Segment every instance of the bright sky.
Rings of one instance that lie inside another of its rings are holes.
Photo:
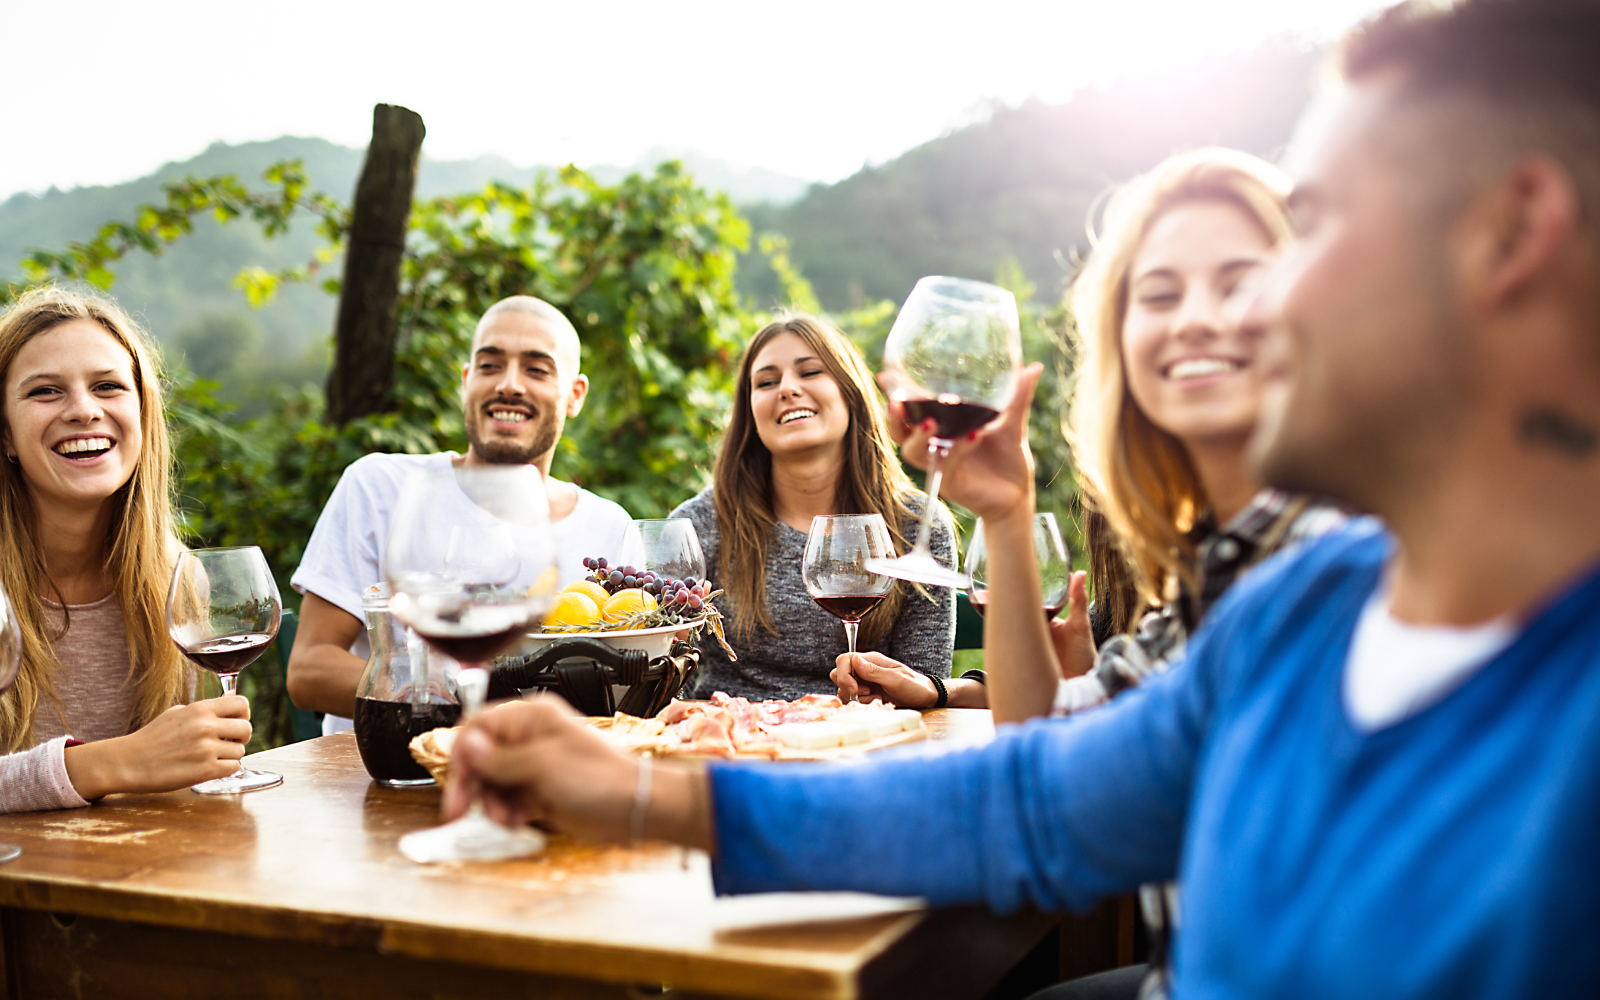
[[[428,127],[425,154],[441,160],[497,153],[519,164],[629,164],[656,146],[693,151],[827,182],[888,159],[969,119],[988,101],[1065,100],[1080,86],[1157,71],[1211,52],[1246,48],[1274,34],[1326,40],[1381,5],[1379,0],[831,0],[777,3],[740,0],[550,2],[546,0],[315,0],[245,3],[80,0],[69,7],[41,3],[8,5],[0,93],[9,96],[0,166],[0,198],[19,191],[123,181],[196,154],[216,139],[235,143],[294,133],[364,147],[375,102],[400,103],[421,113]]]

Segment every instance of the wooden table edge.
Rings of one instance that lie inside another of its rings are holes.
[[[300,942],[426,960],[473,964],[514,972],[567,976],[626,985],[668,983],[678,989],[728,996],[757,996],[779,1000],[852,1000],[860,994],[859,974],[928,917],[928,910],[908,911],[876,933],[864,949],[837,958],[741,944],[722,947],[739,955],[686,954],[660,948],[532,938],[474,928],[445,927],[390,918],[357,917],[344,912],[258,905],[224,897],[192,896],[178,906],[164,893],[133,887],[115,887],[62,877],[11,876],[0,868],[0,907],[79,915],[179,929]]]

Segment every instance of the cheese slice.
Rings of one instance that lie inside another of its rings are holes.
[[[858,718],[836,718],[831,722],[841,730],[841,744],[847,746],[870,742],[873,738],[870,727],[865,721]]]
[[[899,734],[904,730],[904,722],[892,711],[859,712],[859,716],[855,721],[865,723],[868,727],[872,739],[878,739]]]
[[[786,724],[775,727],[778,738],[787,747],[804,750],[825,749],[844,745],[845,728],[833,722],[815,722]]]
[[[922,713],[914,709],[899,709],[892,714],[899,719],[902,731],[913,732],[921,730],[923,726]]]

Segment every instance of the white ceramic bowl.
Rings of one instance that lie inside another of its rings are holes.
[[[704,620],[687,624],[669,625],[646,629],[591,632],[529,633],[502,656],[529,656],[538,654],[552,641],[571,638],[588,638],[597,639],[618,650],[641,649],[652,660],[669,653],[675,634],[687,631],[692,634],[704,625]]]

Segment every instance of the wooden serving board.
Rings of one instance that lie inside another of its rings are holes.
[[[865,742],[845,746],[817,749],[803,749],[781,746],[773,752],[740,752],[730,757],[725,756],[665,751],[651,745],[622,748],[641,753],[654,753],[660,756],[676,759],[712,761],[725,759],[742,760],[817,761],[850,759],[892,746],[928,739],[928,728],[924,725],[913,731],[905,731]],[[603,731],[612,729],[614,717],[589,717],[585,721]]]

